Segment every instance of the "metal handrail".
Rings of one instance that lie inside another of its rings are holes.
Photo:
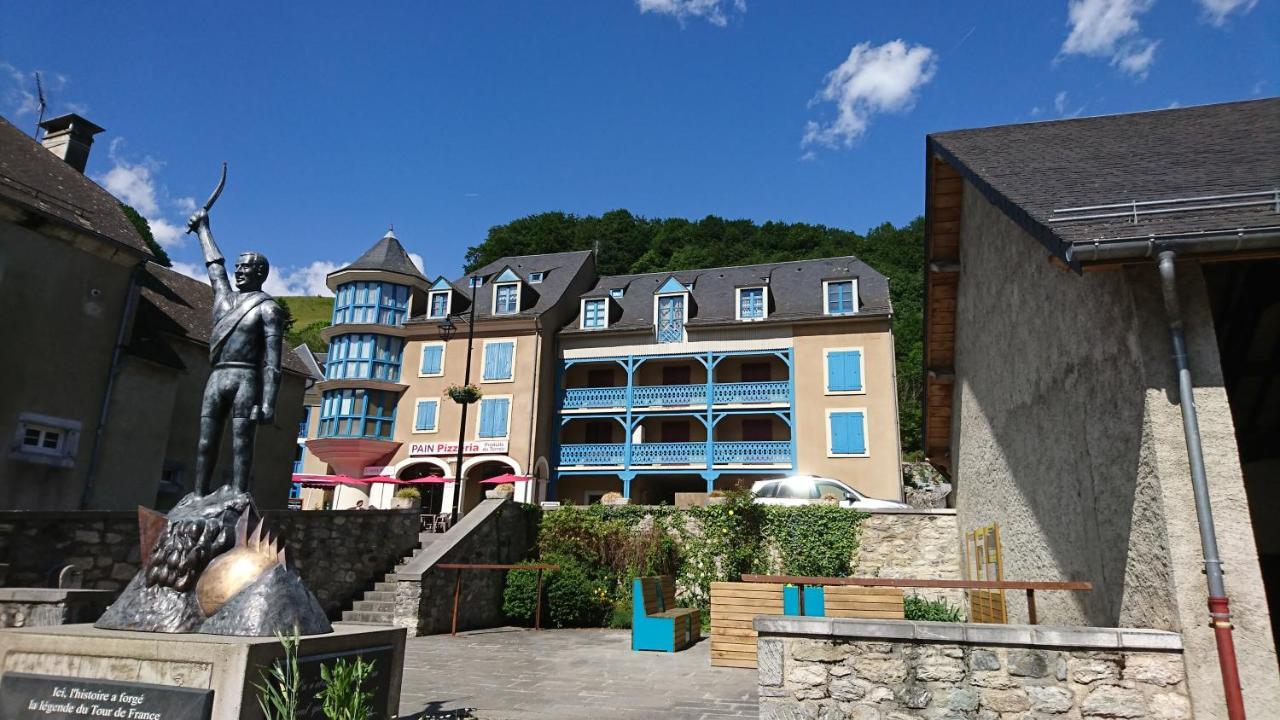
[[[1280,213],[1280,188],[1272,190],[1160,200],[1136,201],[1055,209],[1051,213],[1062,214],[1128,208],[1123,212],[1096,213],[1066,217],[1061,216],[1048,218],[1048,223],[1058,223],[1126,217],[1132,218],[1135,223],[1139,216],[1235,208],[1274,205],[1276,213]],[[1218,201],[1236,200],[1241,198],[1260,198],[1242,202],[1211,202]],[[1159,207],[1151,209],[1138,209],[1170,205],[1182,205],[1178,207]],[[1184,203],[1208,203],[1187,206]]]

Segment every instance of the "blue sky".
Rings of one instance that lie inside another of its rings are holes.
[[[863,231],[886,220],[902,224],[921,212],[926,132],[1274,96],[1280,91],[1280,14],[1275,0],[1060,0],[985,2],[767,2],[763,0],[585,0],[581,2],[209,3],[198,10],[158,3],[0,3],[0,113],[23,128],[34,127],[31,72],[42,71],[52,115],[74,109],[106,128],[95,146],[87,172],[149,217],[176,262],[199,273],[197,244],[178,231],[193,203],[209,193],[222,160],[230,164],[229,186],[213,215],[214,230],[227,253],[259,248],[274,262],[276,292],[321,292],[324,273],[360,254],[390,225],[431,274],[457,275],[466,247],[482,240],[490,226],[551,209],[586,214],[622,207],[643,215],[803,221]]]

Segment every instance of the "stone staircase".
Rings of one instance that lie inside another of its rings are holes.
[[[410,555],[405,557],[389,572],[384,575],[381,581],[376,582],[373,589],[365,592],[362,598],[353,602],[353,609],[342,611],[342,622],[354,624],[373,625],[392,625],[395,602],[396,583],[392,578],[410,562],[442,537],[443,533],[423,532],[419,534],[420,544]]]

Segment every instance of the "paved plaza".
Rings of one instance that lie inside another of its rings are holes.
[[[705,639],[690,649],[675,654],[630,651],[630,631],[592,629],[535,631],[507,628],[460,634],[428,636],[408,639],[400,708],[401,718],[416,718],[468,707],[477,717],[487,720],[509,720],[685,718],[695,720],[757,717],[757,671],[709,666],[709,641]]]

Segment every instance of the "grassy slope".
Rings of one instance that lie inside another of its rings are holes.
[[[327,348],[319,336],[320,330],[329,325],[332,317],[333,298],[312,296],[289,296],[276,298],[280,302],[287,307],[294,319],[292,329],[285,339],[292,348],[306,342],[314,352],[325,352]]]

